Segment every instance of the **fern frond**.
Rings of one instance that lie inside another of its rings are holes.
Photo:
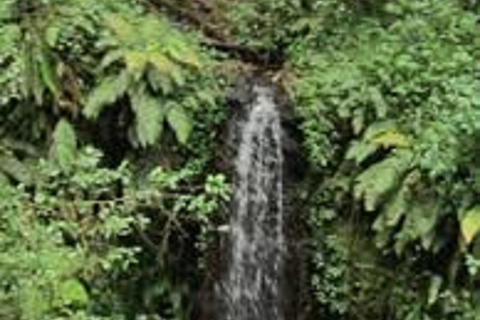
[[[387,148],[387,147],[402,148],[407,148],[411,146],[411,138],[407,135],[399,132],[394,123],[389,121],[390,122],[377,122],[368,127],[361,140],[354,141],[346,154],[346,160],[354,160],[358,165],[382,147]]]
[[[0,154],[0,171],[11,177],[17,181],[22,183],[26,185],[30,185],[33,181],[33,176],[31,171],[29,167],[24,163],[18,160],[14,155],[10,154]]]
[[[161,94],[162,92],[165,96],[166,95],[170,94],[173,90],[173,85],[171,79],[167,76],[163,74],[160,73],[157,69],[151,68],[147,71],[147,77],[149,85],[154,92],[159,92],[161,89]]]
[[[358,135],[364,129],[365,121],[365,111],[362,109],[358,108],[353,110],[352,120],[352,124],[353,130],[355,135]]]
[[[352,145],[350,147],[347,152],[345,156],[346,160],[353,160],[358,164],[362,163],[365,160],[379,149],[379,145],[370,143],[367,143],[363,141],[353,141]]]
[[[160,52],[150,52],[148,55],[148,59],[151,64],[157,69],[159,73],[163,74],[168,75],[174,72],[178,72],[179,71],[179,67],[171,60]]]
[[[184,65],[196,68],[200,68],[200,60],[195,47],[188,41],[177,32],[174,31],[169,33],[166,39],[168,46],[166,46],[165,51],[169,56],[172,59]]]
[[[380,121],[372,123],[365,131],[363,139],[367,141],[370,141],[379,135],[385,132],[392,130],[396,130],[397,126],[395,122],[393,121],[387,120],[389,121]]]
[[[388,106],[382,94],[378,88],[374,87],[373,87],[369,89],[369,92],[370,98],[373,103],[376,112],[377,118],[382,119],[386,117],[388,109]]]
[[[143,90],[137,90],[131,97],[132,107],[135,113],[135,129],[140,145],[144,147],[155,143],[161,135],[162,130],[163,118],[164,115],[161,109],[161,107],[157,100],[156,100]]]
[[[147,64],[149,60],[149,56],[148,53],[140,51],[129,51],[125,53],[125,60],[127,68],[130,72],[142,72]]]
[[[40,55],[39,53],[38,59],[40,75],[46,87],[47,87],[54,97],[58,98],[60,95],[60,89],[58,77],[56,73],[55,68],[48,54],[45,50],[40,50]]]
[[[105,16],[106,24],[119,40],[123,42],[130,42],[134,39],[137,39],[138,35],[131,21],[127,21],[126,18],[118,14],[109,14]]]
[[[111,104],[115,102],[118,98],[125,94],[130,82],[130,75],[125,71],[117,76],[111,76],[104,79],[93,91],[90,95],[83,110],[83,114],[88,118],[92,119],[96,119],[105,105]]]
[[[129,72],[137,74],[138,72],[143,71],[148,62],[162,74],[173,79],[177,85],[182,86],[185,82],[186,77],[183,73],[185,72],[185,67],[195,68],[197,71],[200,67],[200,62],[199,49],[190,38],[179,32],[166,21],[156,16],[151,15],[143,16],[140,18],[134,15],[130,16],[118,15],[109,15],[106,19],[108,28],[112,30],[113,34],[117,41],[114,47],[123,51],[123,59]]]
[[[359,175],[356,180],[355,190],[355,198],[364,200],[365,208],[368,211],[373,211],[377,208],[384,196],[398,185],[404,173],[410,168],[413,156],[411,152],[406,150],[396,153],[384,160],[373,165]]]
[[[57,124],[54,131],[53,136],[53,143],[50,150],[50,157],[60,165],[64,169],[68,169],[74,162],[76,157],[77,145],[77,141],[75,131],[73,127],[67,119],[61,119]]]
[[[424,249],[430,249],[433,240],[432,236],[432,232],[436,224],[439,210],[439,204],[433,199],[428,199],[430,200],[419,202],[421,201],[415,201],[410,204],[410,209],[403,224],[400,232],[396,236],[395,249],[397,254],[401,254],[407,244],[416,241],[421,240],[421,243]]]
[[[185,110],[182,106],[173,106],[169,111],[167,117],[168,122],[170,126],[174,131],[176,135],[177,139],[180,143],[185,144],[189,138],[192,128],[192,124],[191,120]]]
[[[376,244],[379,248],[383,247],[387,244],[392,231],[397,225],[400,221],[402,217],[407,213],[409,209],[409,205],[407,197],[408,190],[404,183],[398,191],[394,193],[393,198],[386,204],[384,208],[375,221],[372,226],[376,233]]]
[[[102,60],[100,64],[100,70],[104,70],[109,67],[114,63],[122,59],[124,59],[123,58],[125,54],[123,51],[124,50],[112,50],[108,52]]]

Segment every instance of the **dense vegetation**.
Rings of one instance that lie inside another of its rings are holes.
[[[480,170],[478,166],[480,127],[480,5],[476,0],[247,0],[241,1],[219,0],[1,0],[0,11],[0,318],[6,320],[195,319],[194,309],[201,282],[210,276],[207,249],[218,235],[217,226],[225,220],[223,208],[230,195],[227,175],[219,165],[228,86],[243,72],[261,71],[289,93],[303,138],[303,154],[310,167],[297,195],[303,204],[297,216],[308,224],[306,257],[309,279],[305,286],[307,302],[300,313],[307,319],[471,320],[480,318],[480,238]]]

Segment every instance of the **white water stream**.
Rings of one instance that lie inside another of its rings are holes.
[[[225,303],[225,314],[221,316],[226,320],[283,320],[280,297],[281,292],[279,283],[283,268],[283,254],[285,243],[283,228],[283,196],[282,173],[283,156],[282,152],[280,115],[274,102],[270,89],[258,86],[254,89],[257,95],[256,101],[250,106],[247,120],[239,126],[241,138],[235,165],[238,180],[235,187],[234,208],[229,221],[229,256],[227,273],[222,283],[221,298]]]

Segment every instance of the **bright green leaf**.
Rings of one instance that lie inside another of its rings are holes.
[[[82,284],[77,280],[71,279],[65,281],[60,284],[59,295],[60,293],[60,298],[64,304],[68,305],[72,304],[85,305],[87,304],[89,299],[86,291]]]
[[[480,230],[480,206],[476,206],[465,213],[465,214],[460,223],[461,230],[463,237],[467,244],[471,243],[475,236]]]
[[[185,110],[180,106],[173,106],[169,111],[167,117],[168,122],[170,126],[175,132],[177,138],[180,143],[185,144],[187,141],[190,135],[192,127],[191,120],[188,116]]]
[[[145,146],[153,144],[158,140],[161,135],[162,130],[163,116],[162,107],[158,101],[142,90],[140,90],[131,97],[132,107],[135,113],[135,129],[141,146]]]
[[[57,124],[54,131],[53,136],[53,143],[50,152],[50,156],[56,161],[57,161],[62,168],[65,169],[69,168],[74,162],[76,157],[77,145],[77,141],[75,131],[72,125],[65,119],[61,119]]]
[[[118,99],[125,93],[128,87],[130,82],[130,78],[127,72],[123,72],[117,76],[111,76],[106,78],[95,88],[88,98],[85,108],[83,110],[84,115],[88,118],[92,119],[96,119],[104,106],[114,103]]]

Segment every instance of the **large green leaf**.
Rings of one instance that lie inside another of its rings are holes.
[[[353,160],[358,164],[362,163],[365,160],[379,149],[379,146],[375,144],[370,143],[363,141],[353,141],[352,145],[351,145],[346,154],[346,159],[349,160]]]
[[[173,106],[169,111],[167,116],[168,122],[170,126],[175,132],[177,138],[180,143],[185,144],[189,137],[192,129],[192,125],[191,120],[187,114],[184,108],[180,106]]]
[[[125,53],[123,50],[111,50],[104,56],[100,64],[100,70],[104,70],[106,69],[116,62],[120,60],[124,57]]]
[[[428,292],[428,305],[433,305],[438,299],[440,291],[442,284],[442,278],[438,276],[433,276],[430,281],[430,284]]]
[[[53,136],[53,143],[50,150],[50,155],[62,168],[67,169],[72,165],[75,160],[76,156],[77,146],[77,141],[75,131],[73,127],[68,120],[62,118],[57,124],[54,131]]]
[[[376,232],[376,245],[379,247],[383,247],[387,244],[392,232],[397,225],[400,221],[402,216],[403,216],[408,212],[409,208],[409,204],[406,196],[407,188],[403,182],[402,187],[397,191],[393,195],[391,200],[387,203],[380,214],[379,214],[372,227]]]
[[[438,218],[439,206],[438,202],[433,199],[424,199],[421,201],[417,201],[410,203],[410,209],[408,213],[406,213],[406,217],[401,230],[396,236],[395,251],[400,255],[408,244],[414,241],[420,241],[424,249],[431,249],[433,239],[432,234]]]
[[[44,84],[55,97],[58,97],[60,94],[60,90],[58,77],[55,68],[55,66],[47,49],[43,48],[39,52],[39,56],[37,57],[39,61],[39,68],[40,74]]]
[[[135,27],[128,18],[119,14],[108,14],[104,16],[105,22],[107,26],[120,41],[126,43],[131,43],[137,40],[141,34],[139,34]]]
[[[140,145],[145,146],[155,143],[160,137],[162,132],[163,114],[161,106],[158,101],[142,90],[140,90],[131,96],[132,109],[134,110],[136,119],[135,124],[135,129]]]
[[[381,162],[375,164],[360,174],[356,180],[357,183],[355,187],[355,197],[359,199],[363,198],[366,210],[371,211],[375,210],[382,199],[386,194],[398,185],[402,176],[410,166],[412,155],[407,149],[406,151],[396,153]]]
[[[0,170],[17,181],[22,183],[28,185],[32,183],[33,179],[32,173],[29,167],[24,163],[20,161],[12,154],[0,154]]]
[[[466,212],[461,220],[460,224],[462,235],[464,239],[467,244],[471,243],[476,235],[480,230],[480,206],[475,206],[475,207]]]
[[[377,122],[369,126],[366,131],[361,140],[354,141],[348,150],[346,156],[346,160],[354,160],[357,164],[361,163],[374,153],[381,148],[387,148],[391,147],[398,148],[405,148],[410,147],[411,144],[410,137],[398,131],[394,122],[388,121],[383,121],[381,122]]]
[[[372,102],[373,102],[376,112],[377,117],[380,118],[385,118],[388,108],[387,104],[381,93],[379,89],[375,87],[371,87],[369,90],[370,97]]]
[[[104,79],[101,82],[93,91],[89,96],[86,103],[83,113],[86,117],[92,119],[96,119],[104,106],[114,103],[117,100],[125,93],[129,85],[130,81],[130,75],[125,71],[119,75],[111,76]]]
[[[59,289],[59,293],[60,297],[59,297],[63,304],[67,304],[68,305],[73,304],[84,305],[88,303],[88,295],[82,284],[77,280],[71,279],[65,281],[61,283]]]

